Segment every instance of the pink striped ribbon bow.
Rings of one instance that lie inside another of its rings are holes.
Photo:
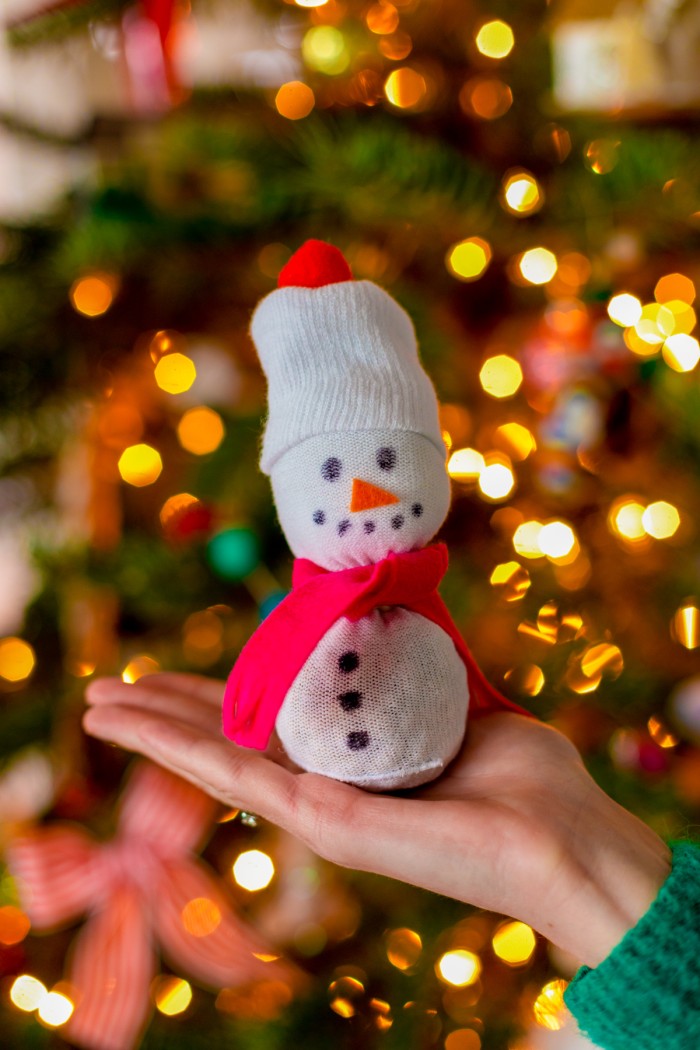
[[[120,803],[117,833],[112,840],[101,844],[81,828],[66,824],[34,829],[15,838],[9,846],[7,860],[34,928],[45,931],[89,913],[89,920],[72,945],[68,980],[75,992],[75,1011],[63,1031],[69,1041],[92,1050],[131,1050],[139,1041],[150,1015],[150,987],[156,971],[156,944],[160,945],[170,963],[206,985],[220,987],[272,979],[297,984],[300,973],[290,964],[276,958],[252,928],[237,918],[218,876],[193,854],[215,817],[217,803],[196,788],[153,764],[141,762],[135,766]]]

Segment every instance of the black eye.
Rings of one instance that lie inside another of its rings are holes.
[[[413,517],[418,517],[422,516],[423,512],[423,507],[421,503],[413,503],[411,510]]]
[[[336,481],[340,476],[342,468],[341,461],[335,457],[329,457],[323,464],[321,468],[321,474],[324,480],[329,481]]]
[[[377,465],[383,470],[392,470],[396,464],[396,449],[389,447],[383,447],[378,450],[376,456]]]
[[[313,522],[319,525],[324,524],[325,520],[325,512],[322,510],[316,510],[312,516]]]

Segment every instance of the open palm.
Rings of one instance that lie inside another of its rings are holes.
[[[533,719],[509,713],[491,715],[472,721],[461,751],[438,781],[397,795],[378,795],[292,767],[276,740],[265,753],[239,748],[222,736],[220,710],[224,683],[193,675],[160,673],[127,686],[119,679],[96,680],[88,689],[84,726],[89,733],[147,756],[227,804],[258,813],[305,841],[315,852],[338,864],[390,876],[476,905],[522,919],[592,966],[601,960],[652,900],[646,879],[634,876],[638,852],[656,856],[659,841],[652,831],[606,796],[587,773],[575,748],[560,732]],[[628,863],[625,909],[600,889],[601,873],[614,862]]]

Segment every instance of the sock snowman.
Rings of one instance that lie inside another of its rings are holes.
[[[376,791],[413,787],[436,778],[460,749],[470,705],[473,715],[499,709],[519,710],[485,682],[436,589],[448,565],[444,544],[428,545],[448,514],[450,487],[434,389],[419,360],[414,329],[407,313],[382,289],[370,281],[355,280],[340,250],[321,241],[308,241],[291,258],[279,275],[278,286],[255,310],[251,331],[268,383],[269,412],[262,445],[261,468],[270,477],[279,520],[295,557],[292,592],[267,618],[245,646],[228,679],[222,722],[226,736],[241,745],[264,750],[274,729],[290,758],[304,769]]]

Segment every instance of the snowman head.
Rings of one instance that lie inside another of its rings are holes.
[[[443,522],[450,500],[436,394],[419,361],[415,333],[410,318],[388,293],[370,281],[354,281],[348,265],[339,250],[321,241],[309,241],[298,250],[279,274],[278,288],[259,303],[250,327],[268,382],[269,413],[263,441],[261,467],[271,477],[280,520],[293,552],[332,570],[379,560],[390,552],[407,551],[426,544]]]
[[[450,489],[443,456],[425,435],[408,431],[376,429],[313,436],[290,449],[272,467],[271,478],[279,519],[294,555],[307,558],[331,571],[377,562],[391,552],[405,552],[425,546],[441,526],[449,507]]]

